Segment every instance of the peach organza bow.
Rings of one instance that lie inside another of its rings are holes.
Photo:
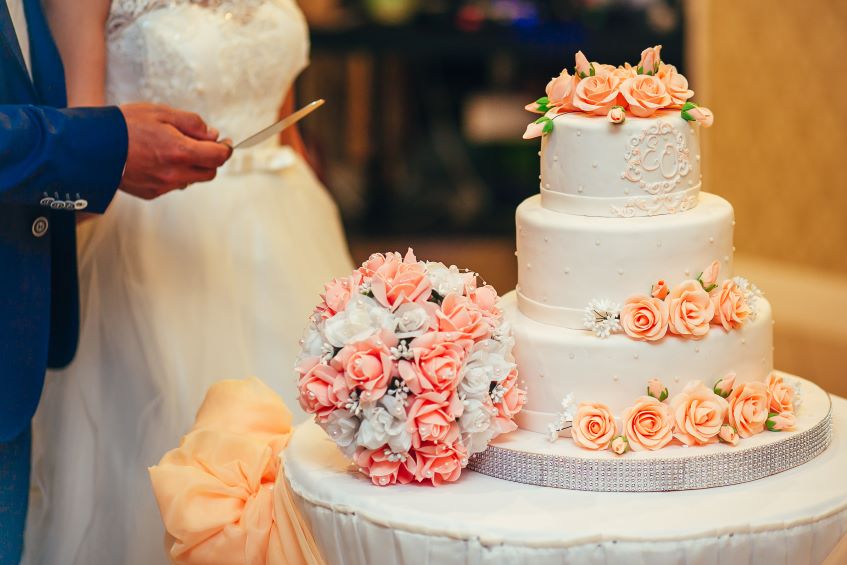
[[[291,434],[291,414],[279,396],[257,378],[222,381],[211,387],[198,413],[194,427],[183,439],[179,447],[167,453],[158,465],[150,468],[150,477],[167,533],[166,543],[172,562],[181,564],[320,565],[324,564],[310,531],[295,506],[285,478],[279,455],[286,445]]]

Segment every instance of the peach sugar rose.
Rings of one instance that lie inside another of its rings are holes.
[[[580,403],[575,414],[571,432],[573,441],[585,449],[596,450],[604,450],[608,448],[616,432],[616,425],[613,416],[607,406],[597,403]]]
[[[670,97],[672,107],[681,107],[689,98],[693,97],[694,93],[689,87],[686,77],[677,72],[676,66],[661,63],[656,76],[664,83],[667,92]]]
[[[620,79],[613,74],[607,73],[588,77],[580,80],[576,87],[573,102],[575,107],[587,113],[605,116],[617,103],[620,84]]]
[[[639,76],[625,80],[620,86],[620,91],[627,103],[633,115],[639,117],[649,117],[658,110],[671,104],[671,99],[666,90],[664,83],[656,76],[644,75]]]
[[[651,295],[655,298],[663,300],[666,298],[670,291],[665,281],[663,280],[659,280],[652,286],[651,291]]]
[[[779,414],[794,411],[794,388],[784,382],[782,377],[775,373],[771,373],[767,378],[765,382],[770,394],[769,411]]]
[[[635,296],[627,300],[620,312],[620,322],[623,329],[631,338],[644,341],[655,341],[664,337],[668,328],[669,312],[667,303],[657,297]]]
[[[673,439],[673,416],[669,407],[654,397],[644,396],[638,399],[635,405],[625,410],[622,416],[622,430],[630,447],[635,451],[656,450],[663,448]]]
[[[737,432],[741,438],[747,438],[762,432],[768,417],[769,399],[769,394],[766,384],[762,382],[749,382],[737,386],[727,399],[729,405],[728,422]]]
[[[566,112],[574,110],[573,102],[573,98],[578,80],[578,77],[570,75],[567,69],[563,69],[560,75],[552,79],[548,84],[546,88],[546,92],[549,103],[549,107],[555,109],[557,113]]]
[[[689,446],[710,444],[716,442],[728,410],[728,404],[726,400],[715,393],[699,381],[693,381],[671,400],[670,406],[673,413],[674,423],[674,437],[684,444]]]
[[[712,321],[719,324],[727,331],[740,328],[750,315],[751,311],[745,297],[744,293],[734,280],[727,278],[721,285],[712,295],[712,300],[715,312]]]
[[[669,332],[682,336],[690,336],[696,338],[704,336],[709,330],[709,325],[714,316],[715,307],[709,295],[697,280],[687,280],[670,292],[667,298],[669,310]]]

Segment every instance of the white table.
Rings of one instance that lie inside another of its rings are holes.
[[[693,565],[847,563],[847,400],[833,397],[833,441],[829,450],[805,465],[762,480],[723,488],[664,493],[600,493],[563,490],[512,483],[466,471],[458,483],[437,488],[415,485],[378,488],[357,473],[315,423],[304,424],[296,431],[286,452],[285,472],[302,510],[329,564],[355,565],[478,564],[501,563],[520,565],[617,563],[655,565],[683,563]]]

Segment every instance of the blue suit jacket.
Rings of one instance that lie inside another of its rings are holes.
[[[78,285],[76,267],[75,212],[61,208],[84,207],[87,212],[105,212],[120,182],[127,155],[128,138],[125,120],[118,108],[67,109],[63,67],[38,0],[25,0],[33,78],[29,77],[5,3],[0,1],[0,442],[9,441],[27,430],[41,393],[46,367],[61,367],[71,362],[76,350],[79,328]]]

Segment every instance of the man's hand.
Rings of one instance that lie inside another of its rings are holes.
[[[209,181],[215,178],[218,168],[225,163],[232,153],[231,146],[216,142],[219,134],[215,129],[209,128],[199,116],[160,105],[141,103],[124,105],[120,107],[127,124],[129,143],[126,167],[120,189],[143,199],[153,199],[175,189],[182,189],[191,184]]]

